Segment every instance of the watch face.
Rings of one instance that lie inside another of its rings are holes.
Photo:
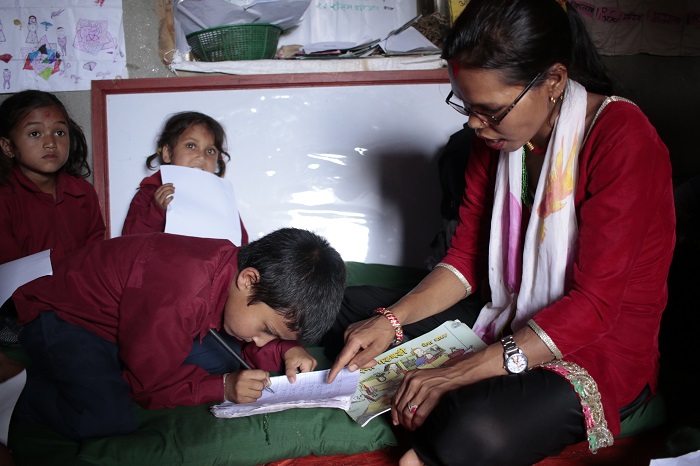
[[[506,363],[506,369],[511,373],[517,374],[523,372],[527,369],[528,363],[527,357],[520,353],[511,355],[507,358]]]

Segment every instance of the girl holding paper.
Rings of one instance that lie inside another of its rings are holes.
[[[173,115],[166,121],[158,139],[156,152],[147,158],[146,165],[149,169],[154,169],[158,166],[164,164],[187,167],[198,169],[223,177],[226,169],[226,162],[230,157],[224,148],[226,136],[223,127],[215,120],[209,116],[198,112],[182,112]],[[123,235],[157,232],[164,232],[166,210],[175,193],[175,186],[170,183],[163,184],[160,171],[143,179],[131,203],[122,231]],[[241,236],[240,246],[248,243],[248,235],[241,218],[240,222]]]

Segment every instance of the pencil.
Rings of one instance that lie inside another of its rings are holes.
[[[230,354],[234,356],[237,360],[244,368],[248,370],[252,370],[254,368],[246,362],[239,354],[235,352],[221,336],[212,328],[209,332]],[[276,394],[270,387],[266,386],[264,389],[273,394]]]

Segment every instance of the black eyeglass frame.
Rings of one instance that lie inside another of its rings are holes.
[[[517,104],[532,87],[542,75],[544,72],[540,72],[523,90],[509,106],[498,116],[489,115],[466,107],[450,100],[455,93],[451,90],[445,101],[449,106],[458,112],[468,117],[473,113],[484,123],[494,126],[498,126],[501,122],[512,110]]]

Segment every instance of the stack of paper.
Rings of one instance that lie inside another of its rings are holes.
[[[324,42],[309,44],[305,45],[295,56],[297,58],[359,58],[368,56],[376,50],[380,41],[379,39],[366,39],[358,43],[346,42]]]
[[[326,381],[329,370],[301,373],[297,374],[295,383],[291,385],[286,376],[271,377],[271,387],[274,393],[263,391],[262,397],[253,403],[238,404],[231,402],[226,402],[209,408],[215,416],[221,418],[233,418],[280,411],[293,408],[331,407],[345,410],[349,408],[352,396],[356,390],[360,374],[358,370],[352,373],[345,368],[330,385]]]

